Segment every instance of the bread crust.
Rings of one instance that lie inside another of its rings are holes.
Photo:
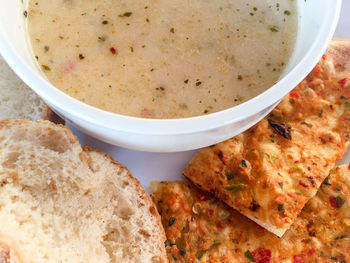
[[[48,106],[47,105],[46,113],[46,117],[45,119],[50,121],[56,124],[63,124],[63,125],[65,124],[65,120],[62,118],[57,114]]]
[[[167,262],[167,257],[164,245],[163,245],[166,239],[165,232],[163,226],[161,222],[161,217],[157,211],[156,207],[151,198],[147,193],[140,183],[131,173],[127,167],[121,164],[112,157],[106,153],[94,149],[90,145],[86,145],[83,147],[83,151],[88,153],[90,152],[94,152],[98,153],[102,155],[111,161],[115,165],[122,169],[127,171],[127,175],[129,179],[129,182],[132,182],[133,186],[134,184],[139,195],[145,202],[148,207],[150,212],[156,221],[159,231],[158,236],[159,234],[159,241],[158,250],[160,251],[159,260],[154,263],[163,263]]]
[[[37,123],[46,125],[49,127],[55,128],[59,127],[63,129],[65,133],[71,144],[78,143],[80,146],[80,144],[77,137],[76,137],[68,127],[63,124],[57,123],[59,124],[56,124],[48,120],[42,120],[34,121],[27,119],[17,119],[13,120],[1,120],[0,123],[0,128],[4,126],[12,127],[23,124],[25,125],[29,125],[33,123]]]

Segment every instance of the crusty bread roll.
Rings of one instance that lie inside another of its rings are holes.
[[[48,120],[52,121],[56,123],[63,123],[63,120],[56,115],[35,93],[17,76],[7,64],[5,60],[0,56],[0,120],[16,119],[20,119],[25,118],[33,120]]]
[[[55,262],[94,263],[149,262],[153,263],[166,262],[166,256],[164,244],[165,235],[156,209],[147,193],[129,171],[106,154],[95,151],[88,147],[82,149],[77,139],[68,128],[45,121],[34,122],[26,120],[0,121],[0,263],[28,263]]]

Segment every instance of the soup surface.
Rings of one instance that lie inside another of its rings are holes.
[[[125,115],[149,118],[175,118],[202,115],[226,109],[250,99],[273,85],[279,78],[291,55],[295,41],[297,28],[296,0],[150,0],[30,0],[27,14],[29,35],[34,53],[39,64],[51,83],[66,93],[86,103],[105,110]]]

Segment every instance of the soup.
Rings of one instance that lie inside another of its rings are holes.
[[[178,118],[196,116],[216,112],[239,104],[257,95],[270,87],[278,81],[292,53],[297,33],[297,9],[295,0],[190,0],[155,0],[151,1],[135,0],[30,0],[27,14],[28,30],[33,52],[41,68],[51,83],[64,92],[86,103],[104,110],[126,115],[148,118]]]

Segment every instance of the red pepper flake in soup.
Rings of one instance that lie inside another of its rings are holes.
[[[147,109],[145,108],[140,111],[140,116],[144,118],[150,118],[154,117],[154,113],[153,110]]]
[[[75,63],[70,60],[69,60],[65,62],[61,65],[61,67],[62,71],[66,74],[70,73],[74,70],[75,66]]]
[[[117,54],[117,50],[113,47],[112,48],[111,46],[110,51],[113,55]]]

